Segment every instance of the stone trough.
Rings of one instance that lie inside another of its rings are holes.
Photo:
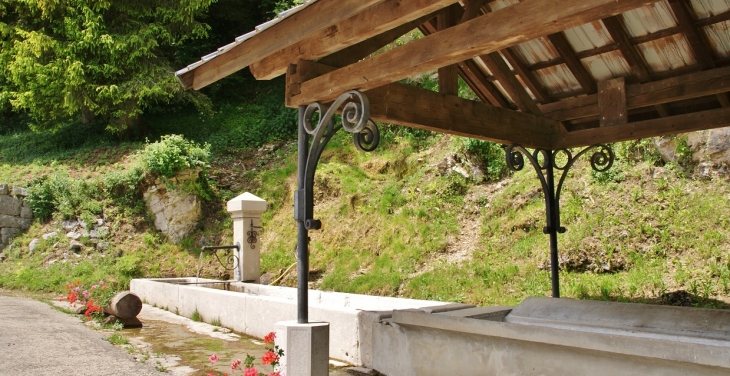
[[[356,366],[368,367],[390,376],[460,374],[505,375],[730,375],[730,311],[548,298],[528,298],[516,307],[475,307],[470,305],[309,290],[309,315],[312,322],[330,323],[329,356]],[[220,320],[221,325],[242,333],[261,338],[277,328],[277,324],[296,317],[296,289],[292,288],[204,279],[180,278],[176,279],[139,279],[131,281],[131,290],[149,304],[189,317],[196,313],[206,321]]]

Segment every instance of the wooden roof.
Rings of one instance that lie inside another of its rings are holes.
[[[316,102],[328,102],[350,89],[364,90],[370,99],[372,119],[503,143],[554,149],[641,138],[730,125],[730,0],[398,0],[309,0],[177,73],[184,87],[198,89],[248,66],[257,79],[269,79],[287,73],[287,105],[292,107]],[[438,69],[439,94],[399,83],[403,78]],[[426,37],[371,57],[372,53],[417,27]],[[473,89],[480,102],[457,97],[457,75]]]

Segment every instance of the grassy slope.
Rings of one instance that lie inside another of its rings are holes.
[[[447,152],[458,150],[460,143],[448,137],[434,137],[424,146],[389,133],[382,147],[370,155],[357,152],[345,134],[335,137],[325,152],[317,174],[315,217],[324,221],[324,230],[312,234],[312,287],[340,291],[486,304],[515,304],[528,295],[546,296],[550,292],[549,273],[545,270],[548,238],[541,231],[544,221],[543,202],[533,170],[526,169],[500,182],[476,184],[456,174],[441,176],[435,166]],[[664,177],[652,178],[658,169],[645,162],[633,163],[619,161],[608,181],[600,184],[584,162],[578,163],[565,186],[562,209],[563,221],[569,232],[560,236],[561,254],[567,269],[561,276],[564,297],[655,302],[666,292],[687,290],[693,305],[724,307],[730,293],[728,182],[721,179],[707,181],[685,178],[675,169],[660,169]],[[294,263],[295,227],[292,218],[291,200],[296,166],[294,142],[247,150],[216,154],[210,173],[216,184],[217,198],[208,204],[202,228],[179,245],[168,244],[152,227],[144,210],[129,210],[112,201],[103,201],[106,219],[112,228],[112,249],[106,252],[85,251],[78,256],[67,250],[68,241],[44,242],[34,255],[26,253],[29,241],[60,226],[59,216],[46,224],[36,223],[29,232],[17,238],[7,260],[0,265],[0,286],[61,292],[65,283],[77,278],[90,281],[104,278],[123,288],[131,277],[187,276],[196,274],[200,245],[230,243],[231,227],[223,202],[244,191],[251,191],[271,202],[264,219],[263,269],[277,277]],[[93,179],[123,169],[131,156],[142,144],[109,142],[98,148],[88,144],[45,153],[42,157],[0,162],[0,179],[19,186],[42,174],[59,173],[82,179]],[[229,274],[206,255],[201,275],[225,278]],[[296,285],[293,269],[283,276],[281,284]]]

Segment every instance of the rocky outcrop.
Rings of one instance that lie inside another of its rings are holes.
[[[486,176],[481,168],[477,163],[473,163],[466,155],[458,154],[450,151],[436,166],[441,175],[447,175],[450,173],[456,173],[461,175],[467,179],[473,179],[477,181],[483,180]]]
[[[31,208],[25,200],[27,193],[26,189],[18,187],[14,187],[10,188],[7,184],[0,184],[0,250],[5,248],[17,234],[28,229],[32,222],[33,216]]]
[[[698,174],[702,176],[707,176],[715,174],[726,174],[730,173],[730,127],[713,129],[671,136],[659,137],[655,139],[655,144],[662,158],[666,162],[676,162],[681,158],[677,152],[677,148],[679,140],[683,140],[691,153],[691,162],[698,164]]]
[[[187,181],[197,179],[199,170],[191,170],[178,174],[167,182],[157,180],[145,191],[143,196],[149,210],[153,213],[155,218],[154,223],[156,228],[168,236],[173,243],[178,243],[196,228],[202,214],[201,201],[199,197],[176,187],[184,186]]]

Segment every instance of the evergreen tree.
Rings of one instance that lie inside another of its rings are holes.
[[[173,73],[174,69],[171,52],[186,41],[206,37],[209,27],[198,21],[214,0],[3,0],[0,4],[0,113],[11,108],[15,111],[27,113],[33,121],[35,130],[55,129],[73,120],[104,122],[109,130],[120,131],[134,124],[144,109],[152,105],[183,98],[195,102],[202,99],[193,92],[183,92]]]

